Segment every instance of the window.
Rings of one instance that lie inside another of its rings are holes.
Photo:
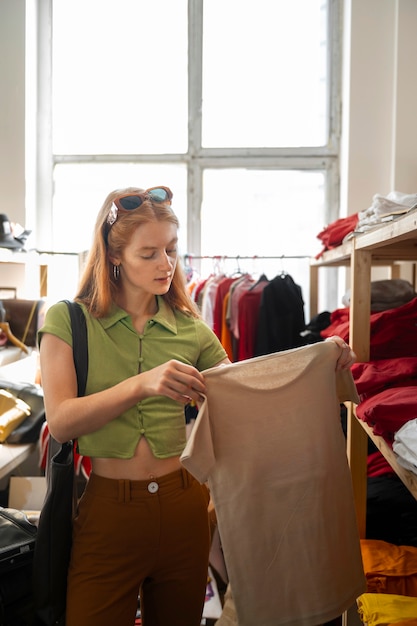
[[[257,147],[262,148],[314,146],[324,146],[327,142],[327,18],[327,4],[321,0],[262,0],[256,1],[211,0],[204,3],[203,26],[203,81],[202,144],[208,147]]]
[[[42,69],[39,65],[39,94],[45,115],[39,134],[38,204],[42,206],[41,224],[44,249],[72,252],[88,249],[96,215],[109,190],[134,184],[139,186],[168,185],[174,190],[174,207],[180,219],[180,250],[190,255],[200,272],[210,272],[212,260],[200,257],[228,257],[226,263],[272,276],[286,270],[302,288],[308,317],[309,259],[322,248],[316,236],[323,226],[338,217],[340,26],[341,0],[152,0],[38,0]],[[328,283],[322,307],[334,308],[334,283]]]

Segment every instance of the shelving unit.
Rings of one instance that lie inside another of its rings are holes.
[[[0,248],[0,288],[4,288],[9,289],[13,288],[16,290],[15,297],[22,298],[41,298],[47,295],[47,261],[42,258],[36,251],[16,251],[4,248]]]
[[[27,299],[40,299],[52,295],[48,292],[53,290],[54,283],[62,281],[62,276],[65,276],[65,280],[69,287],[71,294],[75,289],[85,263],[87,251],[79,252],[40,251],[38,250],[18,251],[0,247],[0,288],[15,293],[6,296]]]
[[[356,235],[349,241],[335,249],[325,252],[319,260],[312,260],[310,269],[311,289],[311,300],[310,304],[312,315],[318,311],[318,297],[319,269],[327,267],[349,267],[351,275],[350,343],[360,362],[370,361],[370,333],[371,271],[373,266],[386,266],[391,268],[391,277],[399,277],[398,262],[417,262],[417,210],[413,211],[364,233]],[[365,537],[366,526],[367,438],[369,436],[417,500],[417,476],[401,467],[396,461],[394,453],[382,438],[375,435],[367,424],[356,418],[353,404],[348,407],[348,427],[347,450],[352,476],[358,525],[361,537]]]

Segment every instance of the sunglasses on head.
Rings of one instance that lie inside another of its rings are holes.
[[[126,212],[134,210],[140,207],[144,201],[149,200],[156,203],[166,203],[170,204],[173,196],[172,192],[168,187],[158,186],[139,192],[133,192],[120,196],[113,200],[113,204],[111,209],[107,218],[107,222],[111,227],[117,219],[119,210]]]

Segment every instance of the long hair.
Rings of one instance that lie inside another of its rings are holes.
[[[80,281],[75,300],[84,304],[91,315],[97,318],[101,318],[108,315],[115,300],[120,285],[113,275],[113,265],[108,257],[115,256],[120,256],[124,248],[128,243],[137,227],[148,222],[163,221],[169,222],[179,227],[178,219],[168,203],[156,203],[147,198],[137,209],[122,214],[110,228],[107,219],[114,199],[122,195],[144,191],[140,188],[130,187],[112,191],[107,197],[97,216],[92,243]],[[186,287],[185,273],[178,259],[170,287],[167,293],[162,296],[173,310],[177,310],[194,317],[201,317],[200,313],[196,304],[192,299]]]

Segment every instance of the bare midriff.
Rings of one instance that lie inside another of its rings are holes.
[[[152,477],[159,477],[175,471],[181,468],[180,457],[176,456],[163,459],[159,459],[154,456],[145,437],[141,437],[133,457],[129,459],[109,458],[92,458],[92,469],[95,474],[108,478],[118,479],[141,480],[146,480]]]

